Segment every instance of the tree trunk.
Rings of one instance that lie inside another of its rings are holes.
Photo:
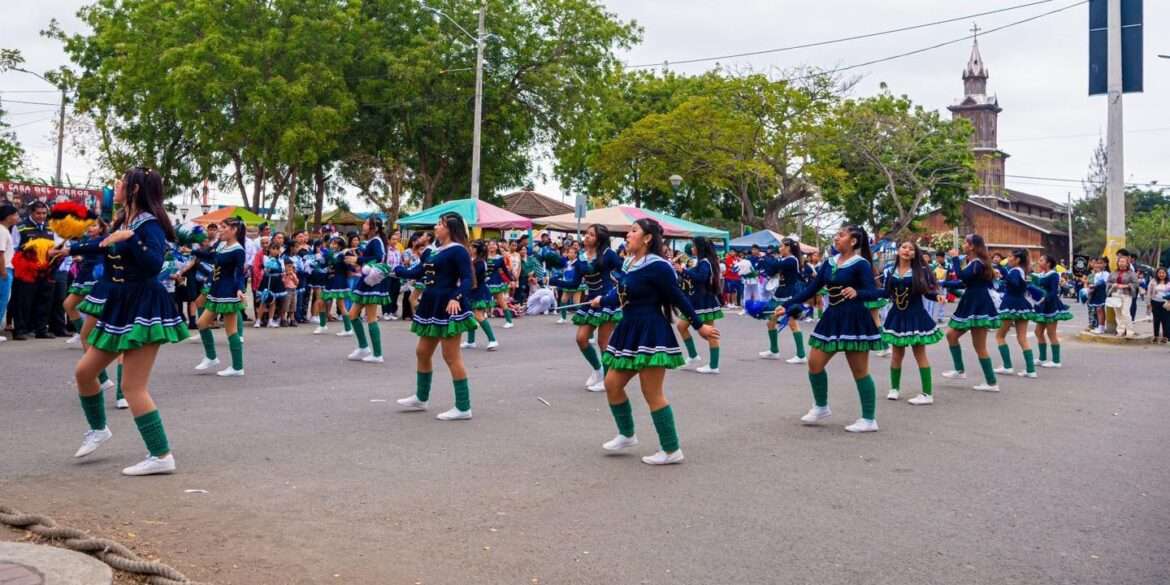
[[[314,229],[319,230],[322,223],[323,209],[325,194],[326,182],[323,168],[319,166],[314,173],[315,190],[314,215]]]
[[[264,169],[256,164],[255,169],[252,199],[252,205],[250,211],[255,213],[259,213],[262,204],[262,200],[266,178]]]
[[[289,209],[286,230],[290,232],[296,232],[298,208],[297,210],[298,167],[294,167],[290,170],[289,193]]]

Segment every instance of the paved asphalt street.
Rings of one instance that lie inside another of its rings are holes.
[[[246,330],[246,379],[193,375],[202,347],[188,343],[164,348],[151,381],[180,469],[173,477],[125,478],[118,470],[141,459],[145,450],[127,411],[108,411],[115,438],[83,462],[72,459],[86,426],[70,378],[79,353],[56,341],[9,342],[0,347],[0,504],[42,513],[157,555],[194,578],[218,584],[796,584],[1170,584],[1170,391],[1170,349],[1083,344],[1070,340],[1084,319],[1065,324],[1064,370],[1041,370],[1041,380],[1003,379],[1000,394],[979,393],[960,383],[936,379],[937,404],[921,408],[885,400],[888,359],[870,358],[879,391],[879,433],[855,435],[842,430],[858,416],[858,399],[843,358],[830,366],[830,401],[835,416],[817,429],[798,421],[812,403],[804,367],[755,358],[766,345],[763,323],[734,315],[718,323],[724,334],[722,375],[671,372],[666,379],[687,461],[682,465],[653,468],[640,462],[658,446],[643,399],[633,399],[641,445],[626,455],[606,455],[599,446],[616,433],[603,396],[581,389],[589,370],[573,345],[573,328],[548,318],[522,318],[511,331],[496,325],[500,352],[468,352],[475,419],[466,423],[434,420],[452,401],[449,375],[437,367],[430,413],[398,413],[393,401],[413,392],[415,338],[403,323],[384,324],[385,365],[346,362],[353,339],[310,335],[311,328]],[[949,366],[945,345],[929,350],[937,374]],[[917,395],[918,377],[907,361],[903,396]],[[781,352],[792,355],[791,335],[784,333]],[[967,344],[966,363],[977,372],[975,355]],[[228,354],[222,332],[216,331],[223,359]]]

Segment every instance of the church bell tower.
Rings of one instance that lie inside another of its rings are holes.
[[[1005,161],[1009,155],[997,148],[997,129],[998,115],[1002,110],[995,95],[987,95],[988,70],[981,56],[976,35],[968,62],[962,74],[965,96],[957,103],[948,107],[953,117],[968,119],[974,128],[971,144],[975,159],[976,169],[980,184],[970,196],[977,199],[1004,199],[1004,175]],[[972,31],[977,35],[979,29],[976,25]],[[991,207],[998,207],[995,202],[991,202]]]

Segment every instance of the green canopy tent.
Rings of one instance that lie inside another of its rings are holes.
[[[531,229],[533,222],[529,219],[480,200],[460,199],[446,202],[398,220],[399,227],[432,227],[444,214],[455,213],[461,216],[469,228],[494,229],[498,230],[513,229]]]

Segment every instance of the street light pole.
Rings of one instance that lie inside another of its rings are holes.
[[[55,180],[56,186],[60,187],[63,185],[62,180],[63,147],[65,131],[66,101],[67,97],[64,89],[62,87],[60,101],[61,99],[59,114],[57,144],[57,154]]]
[[[482,119],[484,46],[485,28],[485,7],[486,0],[480,4],[478,23],[478,34],[476,38],[477,47],[475,100],[471,181],[471,197],[474,201],[479,199],[480,181],[481,141]]]
[[[1121,0],[1108,0],[1107,33],[1108,60],[1107,71],[1107,170],[1106,203],[1107,217],[1105,254],[1112,259],[1118,250],[1126,246],[1126,219],[1125,214],[1123,148],[1124,144],[1122,99],[1123,91],[1121,25]]]

